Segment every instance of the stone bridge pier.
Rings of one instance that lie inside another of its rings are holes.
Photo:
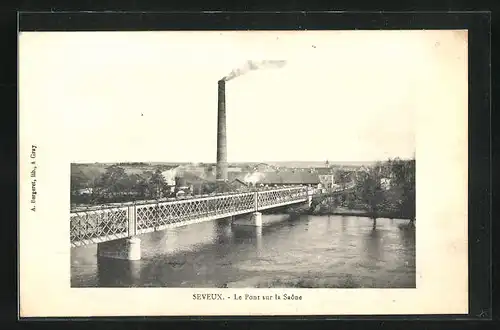
[[[98,243],[97,252],[99,257],[103,257],[115,259],[128,260],[132,261],[141,259],[141,242],[140,238],[136,236],[131,236],[133,237],[129,237],[110,241]]]
[[[234,217],[232,220],[232,224],[235,225],[242,226],[263,227],[262,214],[261,212],[252,212],[249,217],[247,216],[246,216],[242,218],[235,219]]]

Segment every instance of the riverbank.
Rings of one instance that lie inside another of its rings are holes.
[[[385,211],[375,213],[364,210],[358,209],[349,209],[340,207],[334,208],[329,209],[321,208],[314,210],[310,210],[306,208],[297,207],[290,210],[290,214],[299,215],[303,214],[319,216],[337,215],[342,216],[352,216],[374,218],[383,218],[394,219],[413,220],[399,212],[389,212]]]
[[[313,215],[331,215],[350,216],[354,216],[374,218],[383,218],[396,219],[394,218],[400,219],[413,220],[406,216],[405,216],[398,212],[379,212],[375,213],[362,210],[354,210],[339,208],[332,210],[319,210],[310,213]]]

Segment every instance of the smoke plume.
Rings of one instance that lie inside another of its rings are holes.
[[[258,182],[262,180],[264,178],[264,174],[256,172],[252,173],[247,173],[243,180],[245,183],[249,183],[254,185]]]
[[[223,78],[221,80],[227,81],[231,80],[237,77],[245,74],[249,72],[249,71],[262,69],[281,68],[287,63],[283,60],[274,60],[252,61],[248,61],[242,66],[233,70],[233,71]]]

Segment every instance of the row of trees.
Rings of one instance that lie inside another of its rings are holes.
[[[141,199],[156,199],[171,196],[170,188],[166,183],[160,169],[153,171],[146,171],[141,174],[128,174],[122,166],[114,165],[107,168],[105,172],[101,174],[97,177],[89,180],[82,172],[75,171],[72,175],[71,180],[71,200],[72,204],[94,204],[131,201]]]
[[[162,173],[162,168],[158,167],[153,171],[144,171],[140,174],[132,173],[127,173],[124,168],[119,165],[114,165],[106,168],[105,172],[98,175],[91,179],[82,171],[77,167],[72,168],[71,183],[71,204],[100,204],[107,203],[126,202],[140,200],[152,200],[164,198],[174,197],[177,191],[172,191],[172,186],[168,185]],[[176,178],[176,186],[187,186],[183,191],[188,194],[209,194],[215,191],[220,187],[214,182],[208,182],[201,179],[190,173],[186,178]]]
[[[342,206],[352,209],[362,209],[367,211],[375,216],[381,213],[392,213],[415,221],[416,206],[415,195],[415,159],[409,160],[394,159],[384,162],[380,162],[359,172],[353,173],[337,173],[339,185],[353,180],[355,184],[354,189],[348,193],[344,195],[341,201]]]

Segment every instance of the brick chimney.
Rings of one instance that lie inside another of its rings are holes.
[[[227,181],[228,177],[227,172],[228,165],[227,164],[227,148],[226,125],[226,113],[225,90],[225,81],[221,79],[218,83],[218,109],[217,132],[217,152],[216,179],[219,181]]]

